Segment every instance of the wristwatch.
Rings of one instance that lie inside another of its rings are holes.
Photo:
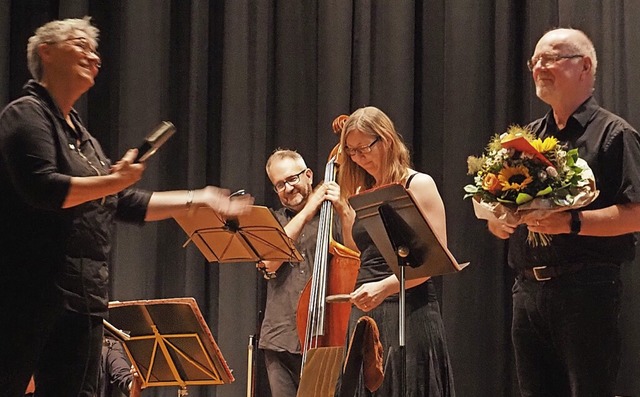
[[[580,233],[581,229],[581,225],[580,212],[576,210],[571,210],[570,213],[571,217],[570,224],[570,233],[573,235],[577,235]]]

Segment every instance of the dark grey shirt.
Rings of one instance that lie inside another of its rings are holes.
[[[262,323],[259,344],[259,348],[277,351],[284,351],[292,353],[300,353],[301,349],[296,326],[296,315],[298,302],[301,294],[312,273],[317,237],[319,213],[314,218],[304,226],[295,246],[303,256],[304,261],[299,263],[289,262],[283,263],[276,273],[276,277],[267,281],[267,293],[265,315]],[[284,207],[275,212],[276,217],[282,225],[286,225],[296,214]]]

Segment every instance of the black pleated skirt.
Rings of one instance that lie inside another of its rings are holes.
[[[369,316],[376,321],[380,334],[380,339],[384,349],[383,357],[384,381],[378,390],[373,393],[366,389],[360,371],[357,390],[355,396],[398,397],[455,397],[453,378],[443,323],[433,282],[430,280],[406,291],[405,343],[406,359],[406,369],[405,396],[401,394],[402,355],[399,346],[399,304],[397,295],[387,298],[381,305],[370,311],[364,312],[353,306],[349,323],[348,338],[352,333],[360,316]],[[342,381],[340,377],[336,391],[340,390]]]

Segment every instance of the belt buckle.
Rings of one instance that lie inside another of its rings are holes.
[[[546,266],[538,266],[532,268],[533,274],[537,282],[538,281],[547,281],[551,279],[551,277],[543,277],[539,276],[538,271],[541,270],[545,269],[548,267]]]

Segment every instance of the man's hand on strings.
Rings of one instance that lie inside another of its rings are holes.
[[[325,184],[325,192],[324,199],[330,201],[334,207],[336,211],[340,214],[350,210],[350,207],[346,199],[341,197],[341,192],[340,187],[334,180]]]

